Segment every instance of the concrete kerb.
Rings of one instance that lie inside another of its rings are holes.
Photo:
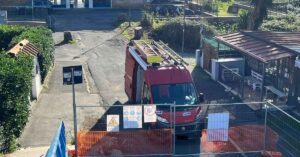
[[[97,88],[94,87],[96,86],[94,80],[92,78],[92,73],[91,75],[89,67],[87,63],[84,63],[83,66],[83,73],[84,79],[86,83],[87,92],[90,94],[97,94],[95,93],[99,94],[99,92]]]
[[[45,90],[49,89],[49,85],[50,79],[52,75],[53,71],[54,68],[55,70],[56,65],[55,67],[55,63],[52,67],[51,66],[45,78],[43,83],[43,87],[41,93]]]

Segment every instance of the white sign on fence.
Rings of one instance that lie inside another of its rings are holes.
[[[124,106],[123,109],[123,118],[124,128],[142,128],[142,106]]]
[[[228,141],[228,137],[229,119],[229,113],[212,113],[208,114],[208,130],[207,128],[208,136],[208,141]]]
[[[118,132],[119,130],[119,123],[120,125],[119,120],[119,115],[107,115],[107,131],[110,132]]]
[[[148,106],[144,106],[144,123],[156,122],[157,118],[156,113],[156,105],[150,105]]]

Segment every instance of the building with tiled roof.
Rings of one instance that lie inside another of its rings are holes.
[[[38,60],[38,55],[40,52],[40,50],[35,46],[28,41],[28,40],[25,39],[21,41],[8,51],[8,55],[9,54],[14,57],[18,57],[21,54],[23,54],[31,56],[34,58],[34,67],[32,71],[32,77],[33,75],[32,82],[32,98],[36,99],[38,98],[42,88],[41,77],[40,72],[40,68]]]

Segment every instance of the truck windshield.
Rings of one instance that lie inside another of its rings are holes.
[[[157,85],[153,85],[151,86],[151,90],[153,98],[153,100],[155,104],[173,104],[174,102],[177,104],[182,105],[195,104],[197,99],[194,87],[192,83],[182,83],[180,84],[171,84]]]

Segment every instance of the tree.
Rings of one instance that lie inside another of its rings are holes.
[[[263,23],[264,18],[266,18],[268,14],[268,8],[272,6],[273,2],[273,0],[251,0],[251,4],[254,5],[254,9],[252,11],[250,16],[249,16],[247,29],[250,30],[258,30],[259,26]]]

